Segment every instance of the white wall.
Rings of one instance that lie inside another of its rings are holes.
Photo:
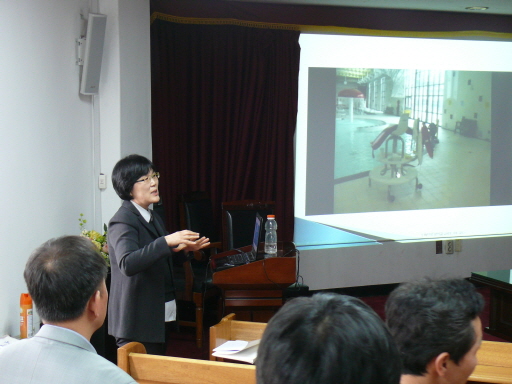
[[[120,205],[120,200],[113,190],[110,180],[111,172],[116,162],[122,157],[134,153],[152,158],[151,138],[150,36],[149,0],[103,0],[101,4],[101,12],[107,14],[109,18],[107,25],[105,49],[104,61],[102,67],[102,90],[100,95],[101,123],[101,172],[107,175],[107,189],[101,193],[101,202],[103,222],[108,222]]]
[[[476,137],[482,139],[491,141],[491,132],[489,127],[492,127],[491,105],[493,97],[492,90],[492,72],[466,71],[447,71],[446,78],[445,88],[448,97],[444,100],[444,107],[443,120],[441,125],[445,128],[452,130],[456,129],[456,123],[461,121],[463,117],[477,121],[477,128]]]
[[[0,162],[2,169],[0,180],[0,199],[3,203],[0,233],[3,241],[0,253],[0,334],[19,335],[19,295],[27,290],[22,275],[27,258],[36,247],[51,237],[79,233],[78,216],[82,212],[92,225],[88,229],[100,229],[120,204],[109,180],[107,190],[100,192],[97,186],[97,173],[101,171],[109,176],[114,164],[120,157],[125,146],[131,151],[150,156],[149,11],[149,0],[101,0],[97,2],[85,0],[18,0],[0,2],[0,45],[3,49],[0,64],[0,134]],[[79,96],[79,68],[76,64],[75,40],[84,30],[84,23],[80,18],[80,11],[107,13],[107,29],[99,97]],[[139,127],[121,140],[121,123],[136,121]],[[123,33],[131,34],[127,23],[135,23],[133,32],[139,36],[135,39],[119,37],[120,25],[124,25]],[[133,77],[138,77],[138,93],[120,86]],[[121,51],[125,67],[121,70]]]

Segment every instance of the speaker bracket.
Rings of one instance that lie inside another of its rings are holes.
[[[76,61],[76,65],[84,65],[85,47],[86,39],[83,37],[76,39],[76,57],[77,55]]]

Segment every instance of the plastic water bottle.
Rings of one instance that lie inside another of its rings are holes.
[[[277,223],[274,215],[268,215],[265,225],[266,234],[265,235],[265,245],[264,249],[265,253],[265,257],[277,257]]]

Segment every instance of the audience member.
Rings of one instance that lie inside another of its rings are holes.
[[[402,284],[391,293],[386,304],[386,317],[388,326],[401,353],[403,366],[401,384],[434,384],[438,383],[457,384],[465,383],[477,364],[476,354],[480,346],[482,338],[482,327],[479,315],[484,305],[483,299],[472,284],[462,279],[430,280],[426,279],[416,282]]]
[[[105,283],[107,272],[107,265],[90,240],[79,236],[67,236],[47,241],[33,252],[26,265],[24,275],[28,290],[44,325],[34,337],[18,342],[0,349],[0,382],[12,384],[27,384],[32,383],[45,384],[136,383],[131,377],[114,364],[98,355],[89,341],[93,333],[104,323],[107,307],[108,295]]]
[[[258,351],[256,363],[257,384],[329,384],[333,383],[354,384],[399,384],[401,370],[399,354],[390,334],[383,322],[373,310],[357,298],[330,293],[323,293],[308,297],[302,297],[291,300],[278,311],[269,322],[263,335]]]

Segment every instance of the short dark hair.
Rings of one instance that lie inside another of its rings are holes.
[[[150,170],[156,171],[154,165],[150,160],[143,156],[134,154],[125,157],[118,161],[114,167],[112,174],[112,181],[114,189],[118,195],[123,200],[132,200],[131,192],[136,181],[141,177],[147,175]]]
[[[49,240],[37,248],[32,254],[26,264],[24,276],[29,292],[34,302],[41,319],[50,322],[60,322],[74,320],[82,315],[89,300],[107,276],[107,267],[106,262],[89,239],[79,236],[65,236]]]
[[[399,353],[383,321],[369,306],[357,298],[333,293],[320,293],[309,297],[299,297],[288,302],[271,318],[261,339],[256,363],[257,384],[303,384],[316,383],[329,384],[333,383],[356,384],[399,384],[401,371]]]
[[[476,290],[473,284],[463,279],[445,279],[439,280],[423,279],[419,281],[402,284],[391,293],[385,305],[386,321],[401,353],[403,364],[403,373],[418,376],[424,375],[427,371],[427,365],[434,358],[444,352],[449,353],[451,360],[458,364],[460,360],[472,347],[476,341],[476,335],[471,322],[478,317],[484,306],[483,297]]]

